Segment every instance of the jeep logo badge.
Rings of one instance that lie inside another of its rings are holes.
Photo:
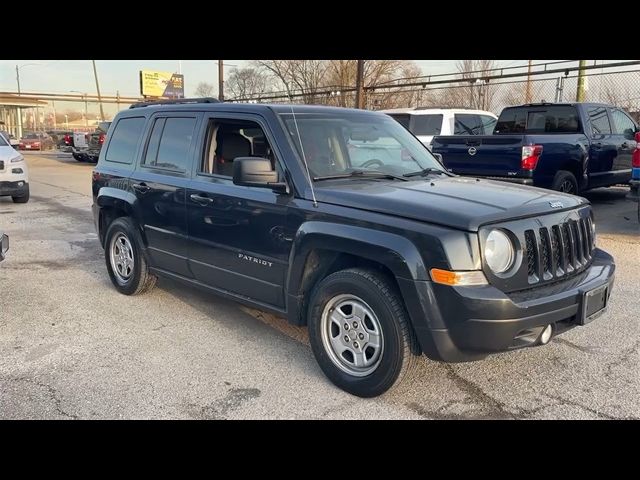
[[[564,205],[560,202],[558,201],[556,202],[549,202],[550,206],[555,209],[558,208],[562,208],[563,206]]]
[[[477,153],[477,149],[474,147],[470,147],[468,150],[469,155],[473,156]]]

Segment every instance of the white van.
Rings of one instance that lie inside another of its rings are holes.
[[[434,136],[441,135],[491,135],[497,120],[497,115],[487,111],[467,109],[441,109],[421,107],[381,110],[381,112],[390,115],[417,137],[422,143],[429,147]]]

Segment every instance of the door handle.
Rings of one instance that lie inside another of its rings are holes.
[[[207,205],[212,204],[214,200],[212,198],[201,196],[197,194],[192,194],[191,193],[190,198],[193,202],[198,204],[201,205]]]
[[[136,183],[132,185],[133,189],[139,193],[143,194],[148,192],[150,189],[149,185],[148,187],[144,182],[140,183]]]

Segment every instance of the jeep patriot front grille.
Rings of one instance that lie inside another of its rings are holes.
[[[578,220],[570,220],[562,224],[525,231],[525,246],[527,261],[529,283],[533,284],[543,281],[564,277],[582,270],[591,262],[594,246],[592,235],[592,218],[582,218]]]

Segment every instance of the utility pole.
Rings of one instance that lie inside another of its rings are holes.
[[[355,108],[362,109],[364,108],[364,78],[363,80],[364,73],[364,60],[357,60],[357,65],[356,88]]]
[[[219,60],[218,63],[218,83],[219,93],[218,98],[221,102],[224,101],[224,71],[223,60]]]
[[[526,86],[525,99],[525,103],[531,103],[531,76],[532,64],[532,60],[528,60],[528,69]]]
[[[21,93],[20,84],[19,72],[19,68],[17,64],[16,66],[16,75],[17,83],[18,95],[22,94]]]
[[[576,102],[583,102],[585,99],[585,81],[586,79],[584,67],[586,67],[586,60],[580,60],[579,63],[578,82],[577,87]]]
[[[100,91],[98,78],[95,60],[92,60],[93,66],[94,75],[95,79],[98,98],[99,105],[100,109],[101,121],[104,121],[104,114]]]

